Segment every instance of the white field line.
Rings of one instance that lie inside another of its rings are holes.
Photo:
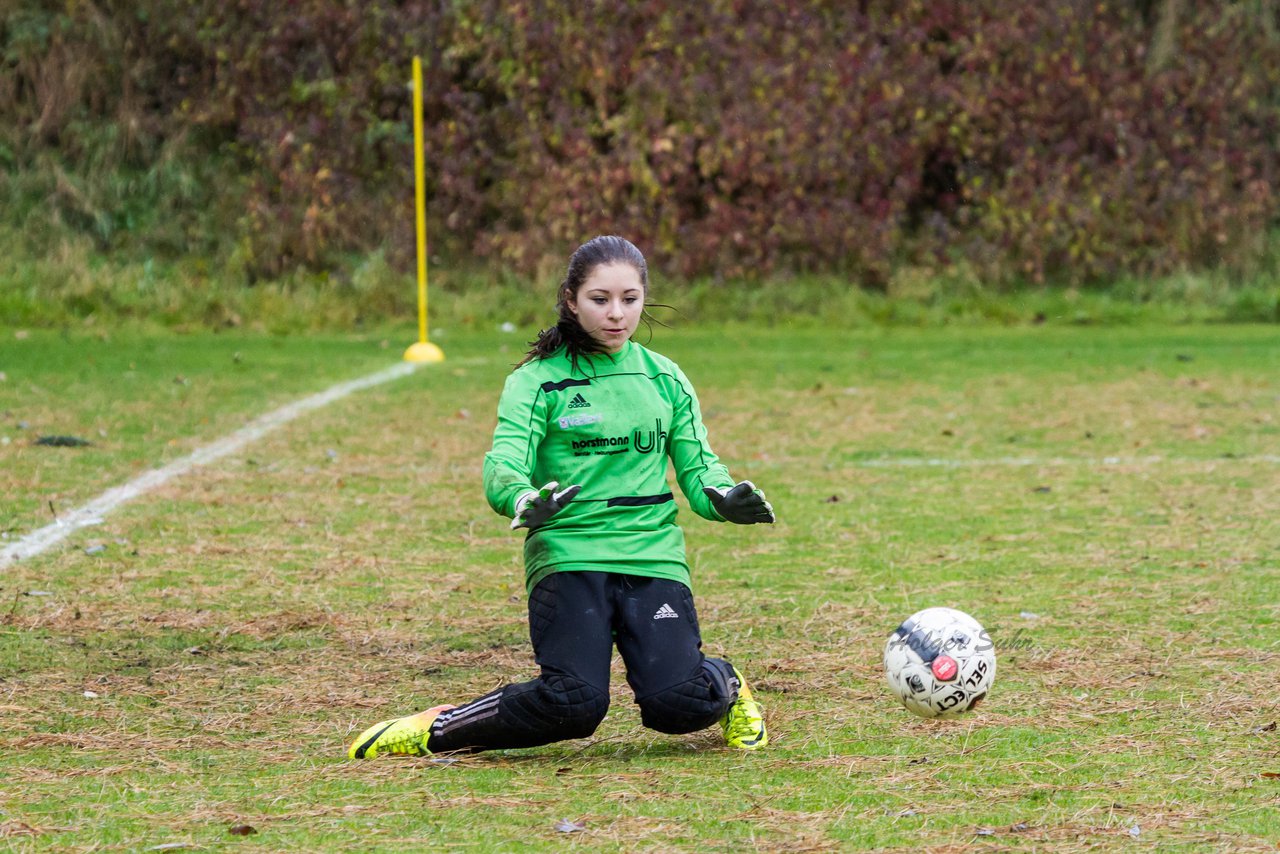
[[[0,549],[0,570],[21,559],[37,555],[84,527],[101,523],[106,515],[118,507],[171,480],[187,473],[197,466],[206,465],[236,452],[274,430],[304,414],[323,407],[355,392],[391,381],[412,373],[419,365],[405,362],[367,376],[335,385],[324,391],[296,401],[259,417],[232,433],[160,468],[151,470],[122,485],[110,489],[83,505],[58,517],[55,522],[45,526]]]

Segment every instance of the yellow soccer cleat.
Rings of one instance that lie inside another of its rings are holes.
[[[753,697],[745,679],[735,666],[734,673],[739,683],[737,700],[732,704],[720,722],[721,729],[729,746],[746,750],[755,750],[765,747],[768,743],[768,739],[763,710]]]
[[[348,751],[349,759],[373,758],[381,754],[421,756],[430,754],[426,746],[432,724],[439,714],[457,706],[447,704],[434,707],[410,716],[383,721],[369,728],[354,741]]]

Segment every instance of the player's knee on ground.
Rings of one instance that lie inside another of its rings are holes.
[[[646,727],[668,734],[684,734],[707,728],[720,720],[736,697],[736,678],[732,678],[732,668],[719,659],[707,659],[695,677],[652,695],[636,699],[641,710],[642,722]]]
[[[608,694],[585,682],[569,676],[552,676],[526,684],[528,689],[512,696],[512,709],[522,717],[527,725],[554,735],[556,739],[582,738],[592,735],[606,715],[609,704]]]

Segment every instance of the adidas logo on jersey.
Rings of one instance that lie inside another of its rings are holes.
[[[675,619],[679,617],[676,611],[668,604],[664,603],[653,616],[653,620],[668,619]]]
[[[568,408],[582,408],[589,407],[592,405],[578,392],[568,404]]]

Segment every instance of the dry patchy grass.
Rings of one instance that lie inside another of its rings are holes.
[[[610,716],[592,739],[534,750],[423,760],[348,763],[347,741],[370,721],[440,701],[457,701],[531,674],[517,543],[479,498],[478,462],[486,447],[502,365],[462,366],[335,404],[224,464],[172,482],[56,552],[10,568],[0,620],[1,835],[13,844],[134,849],[176,840],[218,848],[232,826],[251,825],[264,846],[356,850],[559,848],[650,850],[843,850],[860,846],[941,851],[1109,849],[1128,845],[1274,851],[1280,751],[1273,683],[1277,667],[1277,470],[1256,460],[1273,434],[1263,405],[1278,389],[1245,366],[1199,365],[1196,387],[1155,370],[1136,376],[1096,358],[1083,370],[1015,370],[1002,363],[926,374],[906,367],[884,376],[854,358],[832,377],[822,353],[762,385],[713,360],[700,380],[713,439],[733,469],[765,486],[782,516],[772,531],[687,523],[706,645],[743,665],[769,711],[773,745],[758,756],[726,752],[713,731],[674,739],[644,731],[617,667]],[[885,637],[910,610],[944,601],[977,613],[994,633],[1001,662],[994,693],[980,713],[953,723],[914,720],[883,689],[878,659]],[[1013,453],[1056,463],[906,468],[867,465],[889,455],[991,462]],[[1154,450],[1161,461],[1097,464],[1105,454]]]

